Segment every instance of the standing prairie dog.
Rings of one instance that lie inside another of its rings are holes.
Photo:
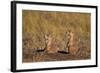
[[[54,36],[49,35],[45,35],[46,43],[46,51],[49,53],[56,53],[58,50],[59,49],[56,43],[54,38],[52,37]]]
[[[75,35],[75,33],[71,31],[69,31],[68,34],[68,43],[67,43],[70,54],[75,55],[77,52],[79,48],[78,47],[78,40],[76,40],[76,36],[78,35]]]

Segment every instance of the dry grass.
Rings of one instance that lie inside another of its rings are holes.
[[[23,28],[22,36],[23,40],[23,59],[23,63],[26,62],[35,62],[50,61],[54,61],[71,60],[75,60],[90,59],[91,57],[90,52],[91,54],[91,49],[90,45],[91,39],[90,41],[91,36],[90,31],[90,19],[91,15],[89,13],[85,13],[65,12],[55,12],[39,11],[27,10],[23,10],[22,13],[23,25],[22,30]],[[65,33],[68,32],[69,29],[74,31],[76,36],[78,37],[78,43],[79,41],[78,47],[79,45],[79,49],[77,53],[78,54],[72,55],[71,54],[53,53],[53,54],[45,52],[36,52],[37,49],[44,49],[46,45],[45,44],[45,40],[44,36],[45,34],[49,34],[54,35],[55,39],[60,41],[60,46],[59,44],[60,50],[64,50],[65,45],[65,41],[66,42],[68,41],[66,37],[65,38]]]

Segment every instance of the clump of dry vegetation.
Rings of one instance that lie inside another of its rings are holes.
[[[22,13],[23,26],[22,29],[23,30],[22,35],[23,40],[22,38],[23,46],[22,44],[23,53],[23,57],[22,61],[25,62],[35,62],[52,61],[56,61],[71,60],[75,60],[90,59],[91,57],[91,42],[90,37],[91,39],[90,24],[90,16],[92,16],[88,13],[84,13],[66,12],[59,12],[41,11],[27,10],[23,10]],[[64,51],[69,53],[65,54],[64,54],[57,51]],[[73,39],[68,40],[69,36],[70,35],[72,39],[72,35],[73,37]],[[45,51],[40,52],[41,51],[37,52],[37,50],[43,50]],[[67,48],[70,46],[70,49]],[[71,31],[69,34],[69,30]],[[48,41],[49,39],[49,43],[47,43]],[[47,49],[46,52],[45,49],[46,49]],[[72,32],[73,34],[70,33]],[[51,42],[50,40],[51,37]]]

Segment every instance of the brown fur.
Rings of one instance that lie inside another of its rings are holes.
[[[47,40],[46,39],[47,48],[46,49],[48,53],[56,53],[58,50],[59,49],[55,40],[50,34],[49,36],[45,36],[45,37]]]
[[[69,38],[68,36],[68,47],[71,54],[74,55],[76,54],[79,48],[78,45],[78,39],[76,34],[75,36],[75,32],[70,31],[68,34]]]

